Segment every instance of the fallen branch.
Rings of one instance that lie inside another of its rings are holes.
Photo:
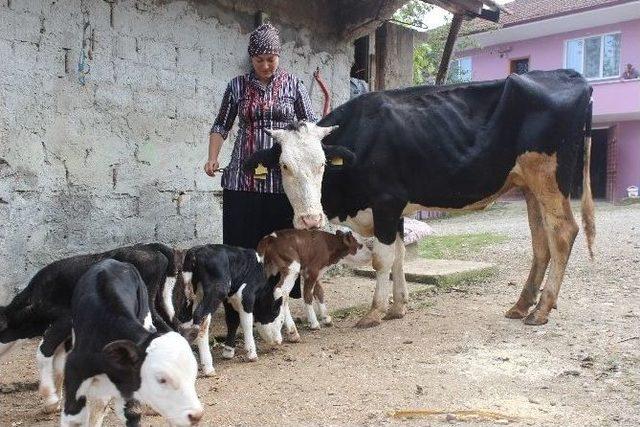
[[[630,337],[618,342],[619,343],[621,343],[629,341],[636,339],[640,339],[640,336],[632,336],[634,337]]]

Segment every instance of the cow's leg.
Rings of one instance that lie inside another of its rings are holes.
[[[408,299],[408,291],[404,271],[405,246],[402,236],[398,234],[395,241],[395,256],[392,268],[393,294],[393,302],[384,319],[395,319],[402,318],[406,314]]]
[[[321,281],[319,279],[315,285],[313,291],[314,301],[316,305],[317,313],[320,319],[320,323],[326,326],[332,326],[332,319],[328,312],[324,299],[324,289]]]
[[[513,307],[506,312],[505,317],[515,319],[521,319],[528,315],[529,308],[536,304],[538,295],[539,288],[543,280],[550,258],[550,252],[547,237],[544,226],[540,204],[531,191],[525,188],[524,193],[527,205],[528,217],[532,238],[533,259],[531,269],[529,275],[518,300]]]
[[[373,248],[372,264],[376,274],[376,287],[371,309],[355,326],[360,327],[371,327],[380,324],[388,309],[389,284],[389,275],[395,259],[395,243],[398,227],[402,212],[406,204],[395,199],[384,197],[377,201],[372,208],[375,238]]]
[[[234,357],[235,353],[235,345],[237,330],[240,324],[239,313],[235,310],[231,304],[225,301],[224,303],[225,313],[225,317],[227,328],[227,335],[223,349],[222,353],[222,357],[226,359],[230,359]]]
[[[213,360],[210,348],[209,337],[209,333],[211,318],[211,313],[204,318],[204,319],[200,326],[196,341],[199,353],[201,368],[202,366],[202,371],[205,376],[211,376],[215,374],[215,369],[213,365]]]
[[[306,311],[310,329],[315,330],[320,329],[320,324],[317,319],[316,314],[313,307],[313,292],[318,276],[317,272],[306,272],[304,279],[303,292],[303,296],[305,304]]]
[[[374,243],[373,254],[373,267],[376,272],[376,286],[372,305],[370,310],[363,318],[359,320],[356,326],[363,328],[376,326],[380,324],[387,311],[388,306],[389,284],[389,276],[394,258],[394,244],[385,244],[376,239]]]
[[[542,325],[548,321],[548,314],[556,304],[557,298],[574,241],[579,231],[571,210],[569,199],[563,196],[558,189],[556,191],[549,191],[536,195],[541,204],[544,226],[548,241],[551,257],[549,272],[539,301],[535,308],[524,320],[525,324],[532,325]]]
[[[64,342],[71,334],[71,319],[69,315],[64,315],[53,322],[49,328],[45,331],[43,338],[36,352],[36,358],[40,376],[39,393],[45,401],[45,412],[52,412],[58,409],[59,398],[57,393],[54,363],[56,352],[61,346],[64,347]]]
[[[280,272],[282,283],[283,299],[283,303],[282,307],[284,315],[285,331],[285,340],[288,342],[300,342],[300,336],[290,311],[289,304],[289,295],[295,284],[295,282],[299,275],[300,269],[300,264],[294,261],[286,270]]]

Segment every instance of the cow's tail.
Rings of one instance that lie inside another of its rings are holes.
[[[584,152],[583,173],[583,187],[581,203],[582,218],[583,228],[585,232],[590,257],[593,261],[594,255],[594,244],[596,231],[594,213],[595,209],[592,195],[590,175],[591,147],[592,141],[591,137],[592,119],[592,99],[587,108],[587,115],[585,125]]]

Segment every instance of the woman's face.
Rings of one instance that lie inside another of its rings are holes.
[[[263,54],[257,56],[251,57],[251,61],[255,72],[258,78],[263,81],[268,81],[274,74],[279,64],[279,56],[274,54]]]

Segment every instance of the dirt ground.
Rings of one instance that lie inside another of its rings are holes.
[[[482,283],[425,294],[414,300],[405,319],[384,322],[381,326],[367,330],[355,329],[356,315],[335,320],[335,326],[314,333],[302,327],[302,342],[267,350],[261,342],[258,362],[244,363],[241,348],[233,361],[221,360],[219,347],[214,349],[217,377],[198,379],[197,388],[206,410],[204,425],[387,425],[490,424],[572,426],[611,425],[640,426],[640,205],[619,207],[599,203],[596,214],[598,231],[596,261],[589,262],[583,234],[579,234],[557,306],[547,326],[527,327],[521,321],[505,319],[503,314],[517,298],[528,272],[531,252],[525,205],[514,201],[485,212],[430,222],[437,234],[497,232],[506,234],[510,239],[472,254],[466,259],[498,263],[498,274]],[[59,418],[41,413],[41,401],[36,391],[35,342],[25,342],[0,362],[0,426],[57,424]],[[327,281],[328,301],[331,309],[370,304],[374,280],[343,275]],[[415,418],[392,415],[400,409],[421,409],[443,411],[439,414]],[[476,420],[465,419],[464,410],[497,412],[496,420],[489,421],[486,413]],[[144,417],[144,424],[162,425],[159,417]],[[106,424],[117,424],[112,416]],[[216,325],[219,334],[225,329]]]

